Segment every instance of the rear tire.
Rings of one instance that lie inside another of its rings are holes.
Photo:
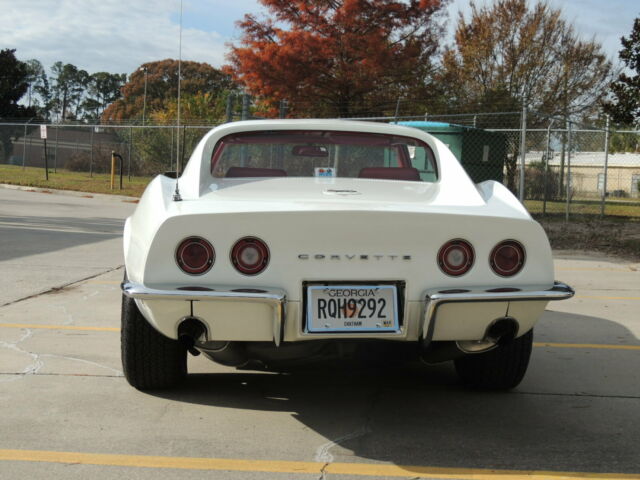
[[[476,354],[468,354],[454,361],[457,374],[465,386],[478,389],[495,390],[506,390],[516,387],[524,377],[529,363],[533,341],[533,329],[525,334],[507,343],[498,346],[489,352]]]
[[[161,334],[150,325],[140,312],[134,299],[122,295],[121,324],[121,352],[124,375],[129,383],[138,390],[145,390],[167,388],[177,385],[187,376],[187,350],[179,341],[171,339]]]

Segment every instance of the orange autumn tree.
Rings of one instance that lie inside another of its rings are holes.
[[[440,21],[446,0],[259,0],[269,12],[262,20],[248,13],[238,24],[243,33],[239,45],[230,45],[229,63],[224,70],[274,113],[277,102],[286,98],[293,114],[300,116],[330,116],[349,117],[393,112],[397,97],[409,97],[425,87],[434,68],[433,62],[442,32]]]

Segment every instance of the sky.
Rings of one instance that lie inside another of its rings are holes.
[[[0,0],[3,20],[0,24],[0,49],[9,48],[16,49],[16,55],[20,60],[39,59],[47,69],[56,61],[71,63],[92,73],[99,71],[130,74],[144,62],[178,57],[179,37],[180,0]],[[258,13],[263,10],[257,0],[183,0],[182,59],[211,63],[218,68],[224,63],[226,44],[239,38],[240,33],[235,24],[246,13]],[[611,59],[616,59],[620,47],[620,36],[630,34],[634,18],[640,16],[640,3],[635,0],[550,0],[553,6],[562,8],[565,18],[574,24],[577,32],[584,38],[589,39],[595,36]],[[453,0],[449,8],[448,31],[452,31],[459,11],[468,12],[469,0]],[[476,4],[484,4],[487,0],[476,0]]]

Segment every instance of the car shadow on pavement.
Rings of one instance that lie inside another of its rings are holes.
[[[250,371],[190,375],[184,385],[172,392],[153,392],[158,397],[212,407],[289,413],[302,424],[326,438],[328,443],[317,452],[300,452],[323,462],[352,462],[359,458],[404,465],[462,468],[635,473],[640,472],[640,457],[636,448],[640,441],[640,391],[629,395],[618,382],[640,385],[640,359],[637,351],[605,350],[594,352],[536,346],[525,382],[510,392],[483,392],[468,390],[459,385],[451,362],[432,366],[413,364],[397,367],[374,365],[324,365],[282,373]],[[558,321],[573,329],[592,321],[612,331],[610,335],[635,337],[623,326],[607,320],[563,313]],[[607,369],[607,364],[614,368],[626,367],[620,378]],[[543,333],[545,343],[553,340]],[[279,434],[275,424],[274,439]],[[606,365],[599,369],[593,365]]]

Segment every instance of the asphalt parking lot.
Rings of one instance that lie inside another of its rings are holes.
[[[465,479],[640,479],[640,263],[572,252],[556,252],[556,277],[577,289],[575,299],[550,304],[535,332],[535,347],[527,377],[517,389],[508,393],[477,393],[459,387],[452,366],[324,369],[286,374],[231,369],[191,356],[187,383],[173,392],[142,393],[130,387],[122,377],[119,347],[119,323],[121,266],[120,235],[124,218],[135,206],[120,199],[47,194],[0,188],[0,478],[135,479],[205,478],[254,479],[446,478]]]

